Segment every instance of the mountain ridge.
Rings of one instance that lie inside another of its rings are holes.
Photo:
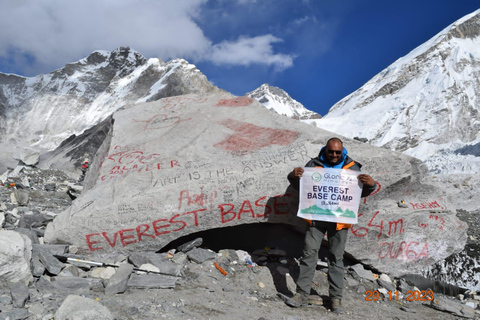
[[[47,74],[29,78],[10,74],[0,74],[0,120],[3,128],[1,141],[19,142],[24,141],[33,146],[41,149],[52,150],[72,134],[78,134],[100,122],[123,105],[152,101],[165,97],[190,93],[204,93],[217,90],[197,68],[183,59],[175,59],[165,63],[157,58],[146,59],[139,53],[127,47],[121,47],[112,51],[95,51],[87,57],[68,64]],[[62,119],[69,119],[66,124]]]

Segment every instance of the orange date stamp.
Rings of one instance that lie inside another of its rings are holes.
[[[415,290],[416,291],[409,290],[404,296],[405,301],[434,301],[434,294],[432,290],[423,291],[419,291]],[[368,290],[364,293],[366,294],[365,301],[374,301],[383,300],[379,291],[375,290]],[[385,299],[388,299],[390,301],[399,301],[399,291],[388,291],[386,295],[385,294]]]

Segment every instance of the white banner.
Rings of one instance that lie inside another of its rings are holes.
[[[304,167],[304,172],[300,180],[300,195],[299,208],[297,216],[305,219],[353,224],[358,223],[358,210],[361,198],[363,184],[357,180],[357,176],[362,172],[349,170],[313,167]]]

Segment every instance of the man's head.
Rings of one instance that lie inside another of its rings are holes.
[[[329,163],[333,165],[337,164],[341,161],[342,157],[343,147],[343,143],[339,138],[333,137],[328,140],[325,147],[325,158]]]

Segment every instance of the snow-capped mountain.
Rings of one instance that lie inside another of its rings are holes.
[[[290,97],[288,93],[277,87],[271,86],[265,83],[253,91],[246,93],[245,95],[255,99],[265,106],[268,109],[277,113],[291,118],[300,119],[318,119],[322,117],[318,114],[305,108],[302,104]]]
[[[355,137],[366,138],[371,144],[401,151],[425,161],[431,173],[478,173],[480,166],[480,34],[480,9],[453,23],[435,36],[389,66],[357,90],[334,105],[324,118],[317,120],[306,120],[310,123],[315,122],[319,127],[351,138]]]
[[[95,51],[86,58],[67,65],[48,74],[28,78],[10,74],[0,74],[0,143],[18,144],[22,143],[43,150],[53,150],[64,140],[74,134],[78,135],[88,128],[98,123],[126,104],[132,104],[157,100],[164,97],[193,93],[203,93],[219,89],[212,85],[202,73],[193,65],[182,59],[176,59],[166,63],[156,58],[147,60],[139,53],[127,47],[122,47],[112,51]]]

